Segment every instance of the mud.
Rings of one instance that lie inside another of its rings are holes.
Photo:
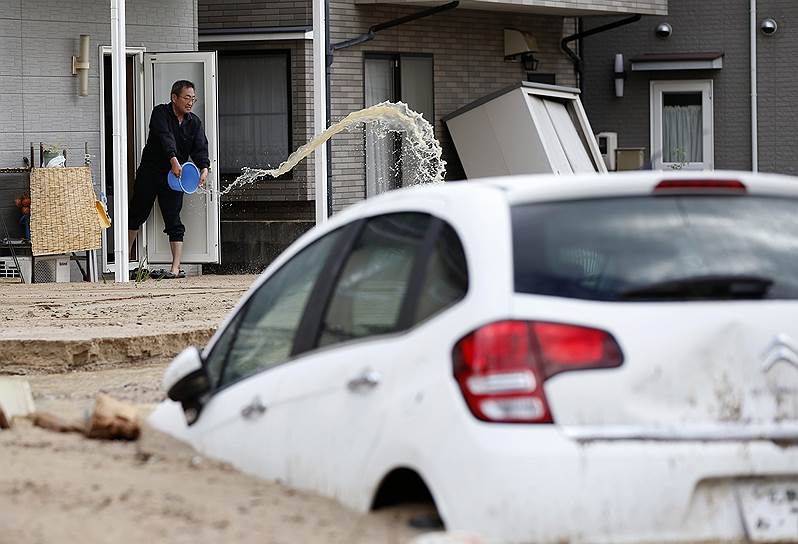
[[[249,276],[202,276],[176,280],[150,280],[125,284],[103,283],[34,284],[28,285],[0,283],[0,306],[4,309],[0,318],[0,374],[25,374],[59,372],[81,369],[114,368],[147,360],[171,358],[187,345],[204,345],[227,314],[257,277]]]
[[[150,544],[154,542],[189,543],[406,543],[422,533],[408,525],[409,518],[432,511],[429,505],[407,506],[366,514],[353,512],[333,501],[244,475],[224,464],[200,456],[189,447],[145,426],[138,442],[94,441],[75,434],[61,434],[33,427],[28,420],[15,419],[13,429],[0,431],[0,543],[48,544],[109,542]],[[91,411],[96,394],[102,392],[136,405],[143,417],[164,397],[159,382],[170,357],[189,343],[203,344],[256,277],[211,276],[127,285],[105,284],[49,284],[32,286],[0,284],[0,302],[5,313],[0,319],[0,373],[27,374],[37,408],[68,418],[83,418]]]

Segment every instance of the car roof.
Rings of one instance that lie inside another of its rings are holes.
[[[737,171],[629,171],[629,172],[564,175],[549,174],[508,176],[442,183],[424,184],[388,192],[361,202],[344,211],[344,215],[349,216],[348,209],[355,215],[390,203],[397,204],[433,198],[452,203],[468,199],[478,199],[487,192],[501,192],[510,205],[528,202],[650,195],[658,183],[667,180],[726,180],[743,182],[749,194],[778,196],[798,198],[798,177]]]
[[[618,196],[629,196],[650,195],[658,184],[663,181],[694,180],[716,180],[738,181],[744,184],[748,193],[792,197],[798,197],[798,178],[780,175],[733,171],[631,171],[619,173],[558,176],[554,175],[522,176],[487,178],[480,182],[504,191],[510,204],[538,201],[602,198]]]

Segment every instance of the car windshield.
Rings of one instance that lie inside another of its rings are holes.
[[[605,301],[765,299],[798,299],[798,200],[789,198],[705,195],[687,196],[669,195],[533,203],[513,206],[512,223],[515,292]]]

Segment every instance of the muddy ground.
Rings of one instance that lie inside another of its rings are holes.
[[[17,420],[13,429],[0,431],[0,543],[145,543],[162,542],[299,543],[405,543],[422,534],[407,523],[409,519],[430,513],[427,506],[409,506],[363,515],[348,510],[333,501],[246,476],[221,463],[199,456],[187,446],[146,427],[138,442],[93,441],[74,434],[59,434],[34,427],[26,420]],[[158,384],[168,359],[188,342],[203,344],[255,277],[210,276],[126,285],[104,284],[50,284],[29,286],[0,284],[0,299],[6,313],[0,327],[0,374],[24,375],[31,385],[37,409],[79,419],[92,409],[94,396],[100,391],[137,405],[143,416],[163,397]]]

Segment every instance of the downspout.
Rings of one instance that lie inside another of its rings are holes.
[[[750,0],[750,77],[751,99],[751,152],[752,172],[758,172],[758,105],[757,82],[757,30],[756,18],[757,4],[756,0]]]
[[[574,65],[575,73],[577,78],[580,89],[582,85],[583,62],[580,56],[567,46],[569,42],[582,39],[589,36],[607,31],[639,21],[643,17],[639,13],[632,16],[585,31],[580,31],[575,34],[566,37],[561,40],[561,48],[572,61]]]
[[[325,68],[326,74],[325,78],[326,90],[326,127],[331,127],[331,67],[333,59],[331,49],[329,27],[330,14],[329,5],[331,0],[325,1],[325,42],[324,46],[325,56]],[[331,217],[333,213],[332,167],[332,142],[329,138],[325,144],[327,150],[326,154],[327,184],[327,217]]]
[[[459,0],[455,0],[446,4],[434,7],[415,13],[371,26],[367,32],[357,37],[334,44],[333,44],[329,54],[332,56],[332,52],[338,50],[361,44],[374,39],[377,32],[384,30],[452,9],[456,8],[459,4]]]

